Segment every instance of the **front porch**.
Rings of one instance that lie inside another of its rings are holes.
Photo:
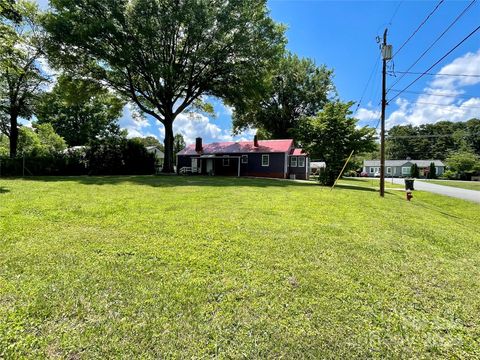
[[[234,176],[241,177],[241,156],[235,156],[225,155],[221,156],[211,155],[200,155],[202,156],[191,157],[191,165],[189,170],[183,171],[185,173],[191,172],[193,174],[207,175],[214,176],[216,175],[221,176]],[[181,168],[179,173],[182,173],[182,168]]]

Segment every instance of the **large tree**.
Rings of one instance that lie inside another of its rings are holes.
[[[2,18],[2,25],[9,30],[5,36],[8,41],[2,44],[2,49],[0,53],[0,131],[9,138],[10,148],[10,156],[15,157],[17,153],[18,135],[19,137],[18,122],[19,118],[29,118],[33,112],[33,105],[42,90],[42,86],[47,80],[40,67],[39,62],[43,54],[42,48],[43,42],[43,36],[41,28],[38,24],[39,11],[37,5],[26,1],[20,1],[15,8],[21,16],[21,20],[17,22]]]
[[[258,128],[263,137],[279,139],[292,137],[298,125],[298,121],[303,117],[316,115],[325,105],[333,94],[335,89],[332,81],[333,71],[323,66],[318,67],[311,59],[302,59],[295,55],[288,53],[281,60],[278,67],[270,80],[262,97],[250,99],[243,107],[237,107],[234,112],[234,119],[233,124],[234,132],[239,133],[249,127]]]
[[[373,151],[376,149],[375,138],[375,129],[366,127],[357,128],[357,119],[351,117],[352,112],[349,109],[353,103],[344,103],[336,101],[326,104],[323,110],[313,117],[304,118],[299,122],[299,126],[296,132],[296,138],[305,150],[309,153],[311,158],[326,162],[326,169],[319,180],[326,185],[332,185],[339,174],[346,160],[353,150],[356,154]]]
[[[189,0],[51,0],[52,11],[45,19],[45,25],[51,36],[51,51],[63,66],[70,67],[103,82],[133,102],[145,113],[160,121],[165,126],[165,172],[173,172],[173,123],[178,115],[187,110],[205,95],[215,96],[234,106],[240,106],[245,100],[255,96],[263,86],[265,78],[282,52],[284,44],[283,27],[276,24],[268,15],[266,0],[211,0],[207,1]]]
[[[50,123],[58,134],[63,137],[69,146],[77,146],[86,145],[100,137],[107,137],[120,131],[118,120],[122,113],[124,103],[120,98],[97,83],[90,80],[74,78],[66,74],[62,74],[58,79],[52,91],[43,95],[35,108],[35,114],[39,123]]]

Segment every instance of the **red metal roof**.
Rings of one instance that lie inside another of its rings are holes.
[[[219,142],[207,144],[204,144],[202,154],[235,153],[275,153],[282,152],[286,153],[290,151],[293,146],[293,139],[285,139],[283,140],[258,140],[259,146],[255,148],[253,141],[231,142]],[[178,155],[196,155],[195,144],[193,144],[188,146],[183,150],[178,153]]]
[[[292,155],[299,156],[303,155],[304,156],[308,155],[302,150],[304,149],[296,148],[294,150],[293,148],[290,154]]]

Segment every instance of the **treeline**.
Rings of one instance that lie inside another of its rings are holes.
[[[386,145],[386,151],[388,159],[438,159],[444,161],[449,169],[443,175],[444,178],[452,179],[469,180],[480,172],[480,119],[473,118],[465,122],[455,122],[443,121],[432,124],[428,124],[417,126],[408,125],[402,126],[394,126],[389,130]]]
[[[434,159],[445,160],[455,152],[464,151],[469,151],[480,157],[480,119],[475,118],[465,122],[455,122],[443,121],[432,124],[426,124],[418,126],[406,125],[393,126],[388,132],[386,144],[386,151],[388,159],[405,159],[409,157],[412,159]]]

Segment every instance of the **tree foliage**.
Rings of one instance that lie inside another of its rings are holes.
[[[156,146],[158,148],[162,151],[164,151],[164,147],[163,145],[156,137],[152,136],[147,136],[145,137],[135,137],[131,139],[133,140],[142,143],[144,147],[152,146]]]
[[[17,9],[15,5],[16,0],[0,0],[0,17],[15,22],[20,22],[22,18],[21,15]]]
[[[413,159],[438,159],[443,160],[448,156],[449,152],[464,149],[472,149],[476,154],[480,155],[480,119],[472,119],[465,122],[455,122],[443,121],[432,124],[426,124],[418,126],[404,125],[394,126],[389,130],[386,145],[387,156],[391,159],[405,159],[409,157]]]
[[[454,172],[456,177],[460,179],[469,180],[470,176],[480,171],[480,158],[477,154],[472,151],[466,150],[459,151],[450,153],[446,160],[446,163],[449,168],[449,170]]]
[[[88,170],[90,175],[100,175],[155,174],[155,155],[147,152],[146,148],[141,141],[134,139],[128,139],[122,136],[111,136],[107,138],[100,139],[89,146],[87,150],[86,155]]]
[[[431,162],[429,166],[429,171],[427,175],[427,178],[430,179],[436,179],[437,177],[436,168],[435,163]]]
[[[352,103],[344,103],[336,101],[326,104],[323,110],[316,116],[302,119],[296,132],[296,138],[305,150],[309,153],[311,158],[326,162],[326,169],[320,181],[326,185],[332,185],[339,174],[346,160],[352,151],[358,153],[374,151],[376,147],[374,138],[375,136],[375,129],[366,127],[361,128],[357,128],[357,119],[351,117],[352,112],[348,109],[352,106]]]
[[[52,91],[43,95],[36,106],[35,113],[39,123],[51,123],[55,131],[65,139],[69,146],[79,146],[86,145],[98,138],[107,137],[116,134],[120,131],[118,119],[122,114],[124,102],[116,96],[95,82],[88,80],[75,78],[63,73],[58,79]]]
[[[415,163],[411,165],[410,173],[410,177],[415,178],[419,178],[420,174],[420,171],[417,164]]]
[[[30,157],[45,156],[56,154],[61,152],[66,149],[66,144],[63,138],[56,133],[50,124],[39,124],[41,125],[34,124],[32,128],[21,126],[19,129],[18,150],[19,154]],[[2,140],[0,143],[0,155],[5,156],[8,152],[8,141]]]
[[[174,153],[176,154],[182,150],[186,147],[186,143],[182,134],[176,134],[174,137]]]
[[[316,115],[325,105],[334,89],[332,81],[333,71],[328,69],[324,66],[317,67],[311,59],[302,59],[295,55],[288,53],[281,60],[278,67],[269,82],[261,98],[252,98],[242,107],[236,107],[233,116],[233,124],[234,132],[238,133],[249,127],[260,129],[262,136],[275,139],[289,138],[293,136],[298,125],[298,121],[303,117]]]
[[[33,112],[33,107],[35,102],[42,90],[42,86],[47,80],[40,68],[39,61],[43,53],[43,33],[39,23],[39,12],[37,6],[33,3],[21,0],[14,8],[22,19],[18,21],[9,21],[2,17],[2,29],[8,29],[7,33],[2,32],[3,43],[0,53],[0,131],[9,138],[10,146],[10,157],[16,157],[19,132],[18,127],[18,118],[30,118]]]
[[[164,171],[173,172],[173,122],[180,113],[186,111],[205,95],[215,96],[239,107],[246,100],[256,95],[263,86],[266,75],[271,71],[272,65],[282,52],[284,43],[283,28],[275,23],[268,15],[266,0],[222,0],[208,1],[186,0],[117,0],[51,0],[53,11],[45,18],[45,25],[50,34],[50,50],[63,66],[81,67],[82,73],[105,83],[136,104],[143,112],[152,116],[165,126],[165,158]]]

